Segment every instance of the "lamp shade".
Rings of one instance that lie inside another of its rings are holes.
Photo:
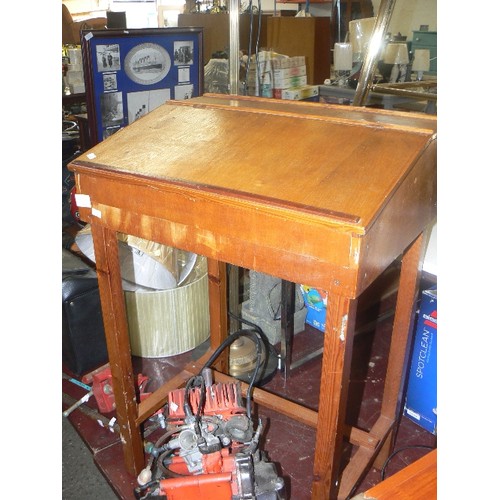
[[[349,39],[352,46],[353,53],[366,53],[373,31],[375,24],[376,17],[372,17],[370,18],[366,18],[354,20],[349,22]]]
[[[383,60],[387,64],[409,64],[409,57],[407,45],[406,43],[393,43],[389,42],[386,47]]]
[[[430,49],[415,49],[414,59],[412,65],[412,71],[430,71]]]
[[[353,65],[353,54],[352,45],[349,43],[335,43],[334,48],[334,71],[340,71],[351,70]]]

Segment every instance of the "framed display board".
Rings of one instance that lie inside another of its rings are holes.
[[[81,39],[90,141],[91,147],[170,99],[181,100],[202,95],[203,86],[202,28],[157,28],[114,30],[82,30]]]

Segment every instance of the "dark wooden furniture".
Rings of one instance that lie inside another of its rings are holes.
[[[289,56],[305,56],[306,62],[307,84],[323,84],[326,79],[330,78],[330,67],[332,61],[330,35],[330,19],[326,17],[270,17],[267,21],[267,43],[270,50]]]
[[[424,73],[427,75],[437,76],[437,31],[413,31],[413,36],[411,46],[411,50],[414,51],[418,49],[429,49],[430,53],[430,70]]]
[[[229,56],[230,42],[230,33],[229,15],[227,12],[212,14],[200,13],[178,14],[178,27],[203,27],[203,64],[206,65],[214,53],[219,52],[226,52]],[[266,47],[266,26],[268,15],[261,15],[261,27],[259,35],[258,28],[258,15],[240,14],[239,21],[239,44],[240,50],[247,52],[250,38],[250,31],[252,32],[251,47],[251,53],[255,54],[256,43],[259,42],[259,49],[261,50]]]
[[[87,103],[86,102],[86,94],[84,93],[80,93],[76,94],[62,95],[62,105],[65,106],[69,106],[75,104]]]
[[[81,33],[82,29],[106,29],[107,19],[104,17],[91,17],[90,13],[84,20],[75,21],[67,6],[63,2],[62,7],[62,44],[68,44],[79,45],[81,42]]]
[[[140,424],[166,403],[169,390],[183,385],[228,335],[226,263],[263,272],[296,283],[304,283],[329,292],[318,412],[258,388],[253,393],[254,401],[316,429],[312,498],[345,498],[372,465],[380,465],[388,455],[399,416],[425,239],[436,213],[436,117],[313,103],[211,95],[184,101],[170,101],[86,152],[68,166],[75,174],[81,218],[91,223],[106,337],[116,399],[116,409],[128,471],[137,475],[145,461]],[[191,363],[144,401],[136,402],[126,316],[119,266],[116,231],[207,255],[209,266],[211,350],[197,362]],[[347,426],[345,418],[358,296],[395,260],[402,255],[401,274],[383,399],[377,420],[369,431]],[[358,449],[344,469],[341,458],[344,438]],[[227,374],[227,356],[217,363],[216,381],[233,380]]]
[[[80,145],[80,149],[82,153],[89,149],[91,146],[89,126],[87,113],[78,114],[74,115],[78,125],[79,133]]]
[[[374,13],[373,5],[371,0],[340,0],[339,3],[335,3],[335,11],[332,17],[332,22],[329,30],[331,38],[330,48],[333,48],[334,42],[344,41],[346,34],[349,29],[349,22],[352,20],[373,17]],[[303,10],[307,8],[306,4],[306,0],[278,0],[278,3],[288,4],[286,3],[298,4],[299,10]],[[309,0],[309,4],[332,4],[331,0]],[[338,18],[340,12],[340,23]],[[324,16],[329,18],[331,16]]]

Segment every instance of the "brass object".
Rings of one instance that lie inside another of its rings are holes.
[[[426,81],[377,84],[370,89],[375,92],[409,97],[410,98],[414,98],[422,100],[430,100],[437,101],[437,80],[426,80]]]
[[[254,370],[257,362],[256,347],[254,341],[247,337],[239,337],[230,345],[229,360],[229,372],[231,376],[236,377]],[[261,365],[264,360],[264,355],[261,358]]]

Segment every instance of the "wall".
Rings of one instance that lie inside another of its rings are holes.
[[[425,24],[429,25],[429,31],[437,31],[437,0],[396,0],[388,29],[388,32],[395,34],[400,33],[407,36],[410,41],[413,35],[412,30],[418,30],[420,26]],[[330,16],[331,8],[331,4],[325,5],[311,4],[310,13],[314,16]],[[381,0],[372,0],[373,8],[376,16],[380,6]]]
[[[394,9],[389,26],[388,32],[395,34],[399,32],[411,39],[413,35],[411,31],[420,29],[420,25],[429,25],[429,31],[437,31],[437,0],[396,0]],[[381,0],[372,0],[375,12],[378,12]]]
[[[111,0],[64,0],[63,2],[72,14],[75,20],[91,17],[105,17],[107,10],[119,12],[124,11],[127,13],[127,28],[139,28],[158,27],[158,19],[156,7],[157,1],[147,2],[118,2]]]
[[[111,0],[65,0],[61,3],[65,4],[75,20],[78,20],[79,18],[98,17],[105,17],[105,13],[108,9],[111,2]]]
[[[62,0],[72,14],[75,20],[91,17],[105,17],[107,10],[116,11],[126,11],[127,15],[127,27],[132,28],[141,28],[156,27],[159,25],[157,7],[166,6],[164,17],[167,21],[167,26],[175,26],[176,24],[173,14],[177,11],[183,12],[184,0],[157,0],[153,2],[119,2],[111,0]],[[261,0],[261,9],[267,13],[273,13],[275,5],[274,0]],[[278,4],[276,6],[276,10],[292,10],[297,11],[298,4]],[[253,0],[253,7],[259,6],[257,0]],[[241,1],[243,7],[247,6],[249,2]]]
[[[157,26],[156,3],[162,5],[177,4],[177,0],[157,0],[157,2],[117,2],[112,0],[63,0],[72,14],[91,12],[95,15],[102,15],[108,9],[115,11],[127,11],[127,21],[128,27],[133,28],[153,27]],[[417,30],[423,24],[429,25],[429,31],[437,31],[437,0],[396,0],[394,9],[388,31],[392,33],[399,32],[411,39],[413,30]],[[270,13],[274,12],[274,7],[278,10],[297,10],[299,4],[286,4],[276,3],[272,0],[261,0],[261,6],[262,10]],[[329,17],[331,13],[331,4],[311,4],[310,9],[311,15],[321,17]],[[375,14],[380,6],[381,0],[372,0]],[[254,7],[258,7],[258,1],[252,1]],[[248,2],[240,2],[245,6]]]
[[[151,28],[158,27],[158,18],[156,6],[156,2],[114,2],[110,0],[110,10],[119,12],[122,11],[126,11],[127,27],[130,28]]]

